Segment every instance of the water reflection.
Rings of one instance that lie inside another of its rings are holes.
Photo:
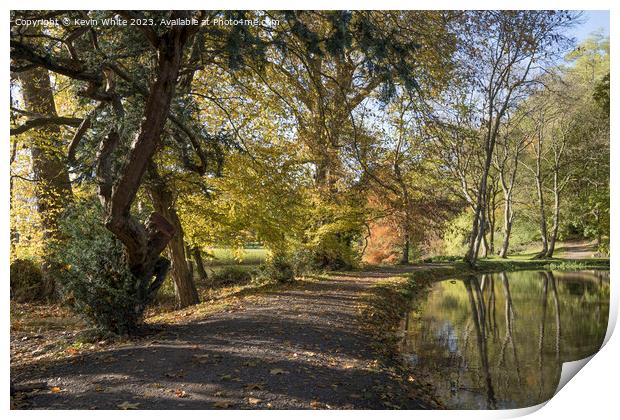
[[[609,306],[609,271],[547,272],[500,273],[468,277],[462,280],[447,280],[435,284],[426,301],[418,311],[407,316],[403,325],[405,333],[401,349],[413,365],[418,378],[433,385],[439,398],[450,408],[475,408],[486,409],[526,407],[540,403],[552,397],[559,381],[562,363],[587,357],[599,349],[605,336]]]

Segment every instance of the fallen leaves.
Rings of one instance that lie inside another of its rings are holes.
[[[276,375],[287,374],[290,372],[283,369],[277,368],[273,368],[275,369],[271,369],[270,372],[271,375]]]
[[[252,405],[256,405],[262,402],[262,400],[257,398],[252,397],[248,397],[248,403]]]
[[[119,404],[116,406],[122,410],[128,410],[139,409],[139,407],[140,403],[131,403],[127,401],[125,401],[120,404]]]
[[[51,387],[50,391],[53,393],[58,393],[62,391],[60,387],[56,386],[52,386],[54,387]]]
[[[265,384],[263,383],[249,383],[243,386],[247,390],[264,390],[265,388]]]
[[[208,363],[210,358],[209,354],[195,354],[191,357],[195,360],[192,361],[199,363]]]
[[[188,395],[184,390],[178,389],[174,391],[176,397],[181,398],[187,398],[188,396]]]
[[[233,404],[233,402],[231,401],[218,401],[213,404],[213,406],[216,408],[221,408],[225,409],[230,408]]]

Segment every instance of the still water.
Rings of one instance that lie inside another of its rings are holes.
[[[465,279],[442,281],[434,284],[425,302],[414,312],[408,314],[403,323],[402,349],[418,380],[432,384],[438,397],[449,409],[487,409],[520,408],[538,404],[551,398],[559,382],[562,363],[588,357],[600,349],[606,332],[609,308],[609,271],[550,272],[526,271],[500,273],[469,277]]]

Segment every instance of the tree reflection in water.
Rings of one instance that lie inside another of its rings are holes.
[[[411,362],[414,375],[434,386],[440,399],[450,408],[513,408],[535,405],[552,397],[559,381],[562,363],[587,357],[599,349],[605,336],[609,306],[609,272],[548,272],[502,273],[468,277],[460,281],[442,281],[434,285],[425,303],[415,312],[409,314],[404,324],[405,333],[401,349]],[[504,316],[497,316],[498,307]]]

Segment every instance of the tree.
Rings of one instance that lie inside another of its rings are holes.
[[[537,257],[553,257],[562,222],[561,213],[566,211],[566,207],[573,207],[574,203],[563,204],[565,194],[575,183],[583,185],[584,179],[594,182],[581,192],[573,191],[573,196],[586,195],[591,197],[595,195],[589,193],[602,177],[602,186],[607,178],[601,173],[586,176],[586,168],[591,167],[598,171],[606,167],[607,133],[608,120],[597,108],[595,99],[597,80],[604,82],[606,71],[605,55],[599,56],[593,52],[605,48],[588,40],[589,49],[582,45],[577,49],[583,57],[590,56],[576,66],[564,68],[560,67],[549,72],[541,82],[542,88],[529,98],[530,105],[537,110],[529,116],[535,132],[532,150],[532,158],[525,157],[522,161],[523,166],[527,167],[534,178],[538,199],[538,215],[542,248]],[[549,211],[545,197],[548,193],[552,195],[552,206]],[[595,206],[585,212],[598,211]],[[552,214],[549,222],[547,213]]]
[[[43,232],[44,247],[43,278],[43,296],[51,297],[55,288],[55,277],[58,269],[48,257],[51,253],[50,242],[61,239],[58,228],[58,219],[73,195],[68,173],[64,151],[64,142],[58,124],[67,123],[73,125],[82,120],[73,118],[62,118],[57,115],[53,92],[48,71],[42,67],[18,73],[23,101],[23,109],[12,108],[14,111],[28,118],[23,124],[11,130],[11,134],[15,136],[22,134],[27,137],[26,145],[32,157],[32,171],[35,187],[34,191],[37,201],[37,207]],[[13,155],[17,152],[17,143],[14,144]]]
[[[141,26],[142,46],[146,40],[147,52],[156,56],[156,63],[153,68],[153,81],[149,88],[140,89],[127,75],[120,64],[109,58],[111,51],[103,51],[96,32],[81,30],[67,36],[61,41],[68,47],[69,57],[55,56],[50,45],[33,45],[30,37],[27,43],[18,27],[12,32],[11,51],[13,62],[12,70],[19,73],[34,67],[42,67],[70,78],[79,83],[87,83],[82,95],[100,104],[95,109],[108,106],[115,116],[106,128],[98,130],[101,137],[96,157],[95,170],[99,197],[104,207],[105,225],[124,245],[124,253],[130,271],[143,294],[133,310],[139,315],[153,298],[165,278],[170,262],[159,255],[174,235],[174,227],[161,213],[153,212],[144,224],[131,214],[131,207],[149,163],[160,145],[165,124],[170,117],[171,103],[175,94],[175,88],[184,57],[184,50],[198,29],[196,25],[174,26],[157,31],[153,27]],[[128,130],[135,133],[134,140],[126,150],[126,156],[121,163],[115,159],[125,135],[123,122],[125,114],[121,95],[117,91],[117,77],[129,83],[129,92],[145,96],[138,129]],[[116,41],[129,48],[135,47],[123,35],[133,37],[134,33],[122,31],[113,35],[120,39],[110,39],[104,44],[109,47]],[[172,12],[169,17],[182,19],[193,16],[190,12]],[[79,128],[72,143],[80,141],[86,130]],[[90,114],[85,120],[90,125],[94,117]],[[91,43],[84,39],[88,32]],[[42,42],[46,42],[48,38],[41,36]],[[39,51],[42,47],[47,48],[46,52]],[[79,54],[75,44],[81,47]],[[87,54],[91,60],[83,60]]]
[[[515,216],[514,203],[514,196],[520,159],[522,155],[531,142],[531,133],[526,130],[519,123],[523,117],[528,112],[522,110],[516,118],[506,124],[506,131],[501,137],[498,144],[498,151],[494,157],[494,165],[497,171],[503,195],[504,208],[503,233],[502,245],[498,255],[502,258],[506,258],[508,253],[511,234]]]
[[[183,229],[175,208],[173,195],[168,186],[164,178],[159,173],[155,164],[151,162],[148,169],[148,175],[147,188],[153,204],[154,210],[165,218],[174,227],[174,235],[168,243],[169,255],[172,263],[171,267],[175,288],[175,295],[178,307],[182,308],[199,303],[199,296],[193,279],[193,275],[189,251],[185,246]],[[204,274],[204,267],[199,265],[199,270],[201,266]]]
[[[533,82],[531,75],[551,54],[552,50],[560,46],[563,39],[561,32],[574,18],[570,13],[549,11],[490,11],[471,14],[467,22],[473,30],[466,34],[470,41],[461,58],[462,65],[471,79],[476,115],[480,125],[481,142],[484,153],[476,196],[472,230],[465,259],[470,265],[475,264],[486,227],[487,190],[489,173],[498,136],[506,115]]]

